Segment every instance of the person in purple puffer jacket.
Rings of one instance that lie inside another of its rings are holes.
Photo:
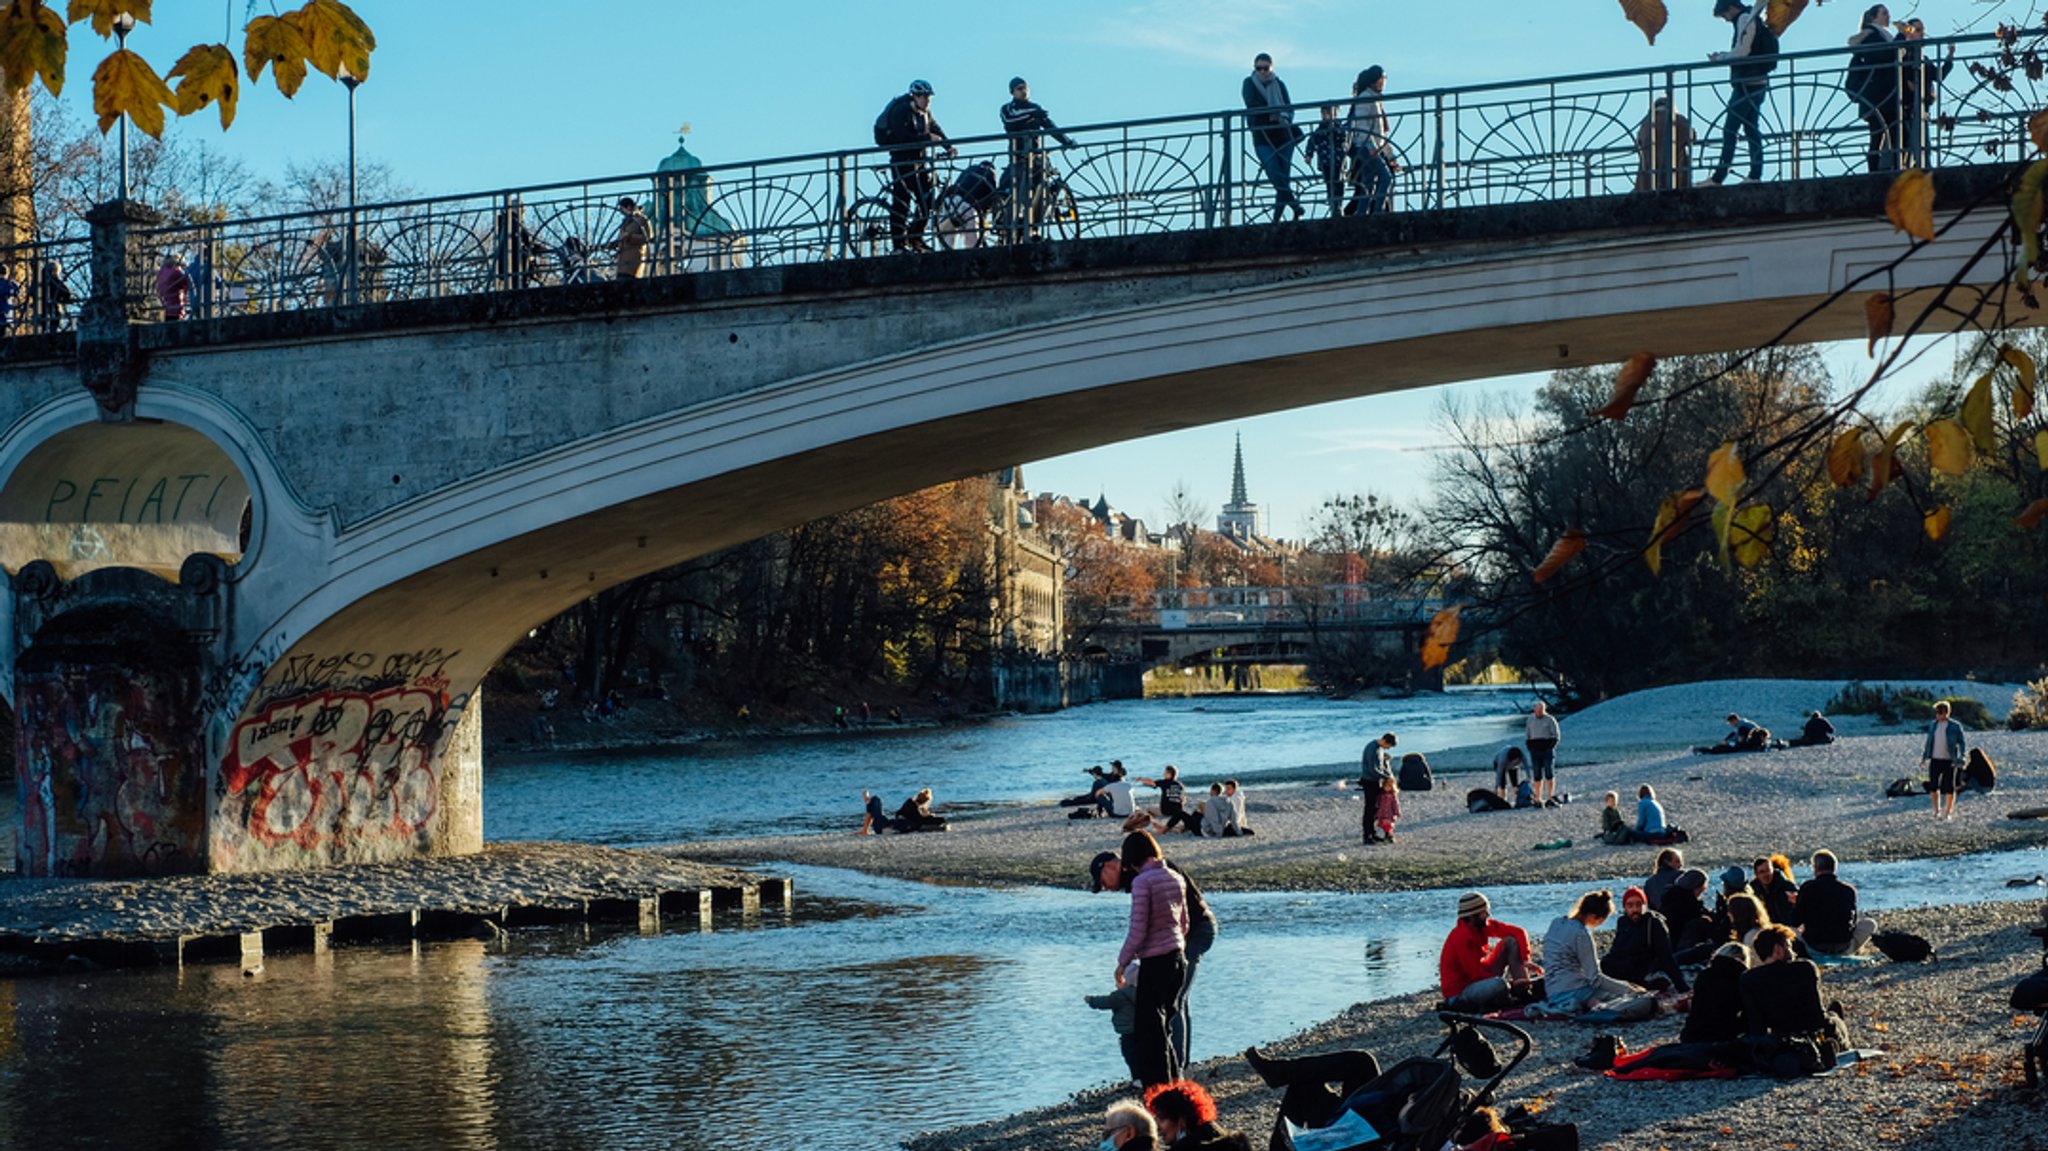
[[[1129,927],[1117,960],[1116,979],[1121,986],[1124,968],[1135,958],[1140,966],[1134,1040],[1138,1079],[1146,1086],[1170,1082],[1180,1075],[1168,1036],[1168,1022],[1176,1007],[1186,974],[1185,941],[1190,925],[1185,889],[1181,879],[1164,865],[1162,851],[1150,832],[1132,832],[1124,841],[1120,860],[1123,874],[1133,876],[1129,884],[1132,900]]]

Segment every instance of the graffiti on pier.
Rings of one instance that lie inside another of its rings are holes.
[[[23,815],[17,862],[23,874],[46,876],[113,876],[192,871],[201,868],[205,786],[203,760],[184,702],[193,696],[190,670],[101,662],[81,662],[21,672],[17,679],[17,795]]]
[[[287,656],[264,683],[259,696],[265,704],[324,692],[347,691],[360,693],[405,686],[445,692],[449,685],[445,667],[461,653],[436,647],[407,652],[384,654],[361,651],[348,651],[336,653],[300,652]]]
[[[330,862],[389,856],[392,852],[426,848],[440,798],[440,756],[463,705],[438,688],[417,682],[379,691],[328,690],[269,705],[242,720],[232,732],[216,785],[222,831],[214,840],[217,851]]]

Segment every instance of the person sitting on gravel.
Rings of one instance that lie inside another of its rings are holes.
[[[1719,754],[1769,750],[1771,743],[1771,732],[1735,713],[1729,713],[1725,718],[1732,731],[1719,743],[1695,748],[1695,753],[1708,754]]]
[[[1811,863],[1814,876],[1800,886],[1797,902],[1803,941],[1812,950],[1835,955],[1853,954],[1862,950],[1877,930],[1877,925],[1871,917],[1859,915],[1856,888],[1840,880],[1836,875],[1837,859],[1831,851],[1823,849],[1812,854]]]
[[[1304,1129],[1321,1129],[1330,1126],[1343,1112],[1345,1101],[1382,1074],[1378,1061],[1371,1051],[1352,1049],[1289,1058],[1268,1056],[1251,1046],[1242,1056],[1268,1087],[1283,1089],[1278,1117]],[[1334,1083],[1340,1086],[1335,1092],[1329,1086]]]
[[[1103,1122],[1103,1140],[1101,1146],[1113,1151],[1159,1151],[1157,1124],[1150,1113],[1139,1103],[1127,1100],[1110,1103],[1106,1110]]]
[[[1519,745],[1510,745],[1497,752],[1493,762],[1495,774],[1495,793],[1504,800],[1517,790],[1520,774],[1526,765],[1526,755]]]
[[[1835,1039],[1838,1048],[1848,1048],[1846,1025],[1838,1012],[1823,1005],[1820,970],[1812,961],[1796,958],[1793,947],[1795,937],[1791,928],[1776,924],[1760,932],[1755,945],[1756,963],[1739,980],[1746,1029],[1752,1039],[1765,1036],[1781,1039],[1802,1039],[1825,1034]]]
[[[1740,1039],[1748,1033],[1742,1004],[1741,979],[1750,967],[1750,950],[1739,943],[1729,942],[1714,951],[1706,967],[1694,980],[1691,1004],[1679,1037],[1681,1043],[1721,1043]]]
[[[1656,844],[1664,842],[1669,831],[1664,809],[1655,796],[1653,787],[1646,783],[1639,786],[1635,825],[1633,829],[1633,836],[1639,842]]]
[[[1097,792],[1096,801],[1098,809],[1102,814],[1121,820],[1129,820],[1136,812],[1135,802],[1126,771],[1119,761],[1113,763],[1109,778]]]
[[[1608,953],[1601,963],[1602,971],[1616,979],[1647,986],[1662,985],[1681,992],[1687,990],[1687,981],[1676,959],[1667,924],[1661,914],[1647,909],[1647,896],[1640,887],[1629,887],[1621,898],[1625,917],[1616,924]]]
[[[879,797],[864,788],[863,795],[865,814],[863,826],[858,834],[862,835],[877,834],[890,829],[896,825],[884,812],[883,804]]]
[[[1157,1123],[1161,1144],[1179,1151],[1250,1151],[1250,1142],[1242,1135],[1219,1126],[1216,1106],[1208,1091],[1198,1083],[1187,1079],[1176,1079],[1150,1088],[1145,1092],[1145,1104]]]
[[[1788,747],[1822,746],[1833,743],[1836,737],[1836,730],[1820,710],[1815,710],[1805,719],[1801,736],[1787,742]]]
[[[1682,952],[1709,938],[1712,930],[1712,919],[1705,911],[1703,897],[1707,883],[1706,872],[1695,867],[1683,871],[1667,891],[1659,907],[1672,937],[1674,951]]]
[[[1799,920],[1797,914],[1797,891],[1788,860],[1781,856],[1758,857],[1752,864],[1754,878],[1748,883],[1748,890],[1760,900],[1769,915],[1769,922],[1797,927]]]
[[[1210,784],[1209,798],[1204,801],[1199,810],[1201,835],[1211,838],[1222,837],[1232,834],[1231,805],[1224,796],[1222,782]]]
[[[1096,808],[1098,802],[1098,797],[1102,789],[1113,777],[1098,764],[1086,769],[1093,780],[1089,793],[1064,799],[1058,802],[1060,807]]]
[[[950,830],[946,820],[933,814],[930,807],[933,797],[933,791],[926,787],[904,802],[896,814],[895,823],[898,830],[906,832],[937,831]]]
[[[1546,1011],[1561,1015],[1575,1015],[1591,1011],[1612,1010],[1625,1011],[1638,1002],[1655,1009],[1643,987],[1608,976],[1602,969],[1591,932],[1600,927],[1611,917],[1613,906],[1611,891],[1599,890],[1580,895],[1569,915],[1555,918],[1544,936],[1543,949],[1548,997],[1544,1005]]]
[[[1615,846],[1626,845],[1633,841],[1632,833],[1618,808],[1618,793],[1614,791],[1607,791],[1604,796],[1601,817],[1601,838],[1604,843]]]
[[[1674,847],[1665,849],[1658,854],[1652,874],[1642,885],[1648,898],[1650,910],[1662,911],[1662,901],[1665,894],[1685,868],[1684,856],[1679,849]]]
[[[1113,992],[1100,995],[1084,995],[1084,1002],[1089,1008],[1109,1011],[1111,1024],[1119,1039],[1119,1046],[1133,1081],[1141,1081],[1142,1075],[1141,1063],[1136,1043],[1137,984],[1140,972],[1139,962],[1134,960],[1124,968],[1124,981]]]
[[[1223,797],[1229,806],[1230,826],[1225,832],[1225,836],[1250,836],[1254,834],[1248,823],[1247,816],[1247,797],[1235,779],[1228,779],[1223,782]]]
[[[1527,932],[1520,927],[1490,919],[1490,903],[1484,893],[1469,891],[1460,896],[1457,906],[1458,918],[1440,952],[1440,988],[1448,1010],[1477,1014],[1502,1009],[1527,999],[1535,980],[1542,978],[1542,969],[1534,962]]]
[[[1139,777],[1136,782],[1158,789],[1160,793],[1158,806],[1145,811],[1149,822],[1156,820],[1160,826],[1146,829],[1169,832],[1179,825],[1191,833],[1199,833],[1199,824],[1195,816],[1184,807],[1185,787],[1179,780],[1177,766],[1168,763],[1162,770],[1162,775],[1156,779]]]

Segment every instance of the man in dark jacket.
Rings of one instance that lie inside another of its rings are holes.
[[[1050,134],[1064,147],[1074,147],[1075,141],[1058,127],[1044,108],[1031,100],[1028,82],[1021,76],[1012,78],[1010,85],[1011,100],[1000,107],[999,116],[1009,140],[1009,176],[1013,224],[1030,230],[1025,235],[1034,239],[1044,206],[1033,201],[1035,190],[1045,177],[1047,167],[1042,137]],[[1009,239],[1021,238],[1013,233]]]
[[[1251,112],[1247,118],[1247,124],[1260,165],[1276,194],[1272,219],[1277,222],[1289,208],[1296,220],[1302,217],[1303,209],[1291,189],[1291,166],[1294,149],[1303,134],[1292,123],[1291,97],[1285,84],[1274,71],[1271,55],[1260,53],[1255,58],[1252,74],[1242,84],[1242,101]]]
[[[1741,976],[1740,987],[1745,1024],[1750,1037],[1801,1038],[1825,1033],[1836,1037],[1838,1044],[1847,1038],[1844,1023],[1824,1006],[1820,989],[1820,970],[1813,962],[1796,958],[1792,949],[1794,933],[1780,924],[1760,930],[1754,945],[1758,958],[1757,965]]]
[[[1801,935],[1809,949],[1830,954],[1850,954],[1861,950],[1878,929],[1875,920],[1859,915],[1856,889],[1836,877],[1837,859],[1831,852],[1823,849],[1812,855],[1813,878],[1800,886],[1797,904]]]
[[[1897,169],[1899,150],[1899,53],[1889,29],[1890,15],[1885,5],[1879,4],[1865,10],[1860,29],[1848,42],[1853,49],[1844,77],[1843,90],[1854,100],[1871,133],[1866,162],[1870,173]]]
[[[934,90],[927,80],[913,80],[907,92],[889,102],[876,125],[877,143],[889,148],[891,174],[890,225],[892,250],[929,251],[922,238],[936,193],[936,183],[930,171],[928,152],[935,143],[943,147],[949,158],[958,155],[929,109]],[[910,214],[913,203],[917,206],[915,215]]]
[[[1764,40],[1761,15],[1739,0],[1715,0],[1714,16],[1727,20],[1735,27],[1730,51],[1710,54],[1710,60],[1729,64],[1731,85],[1721,156],[1714,172],[1703,186],[1718,186],[1728,178],[1734,159],[1738,134],[1747,134],[1750,163],[1747,177],[1753,182],[1763,178],[1763,148],[1758,118],[1768,89],[1768,74],[1775,61],[1760,63],[1753,58],[1767,54],[1759,49],[1759,42]]]

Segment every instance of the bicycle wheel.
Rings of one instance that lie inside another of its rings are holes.
[[[859,258],[888,254],[892,249],[890,233],[890,209],[887,201],[876,197],[864,197],[845,209],[842,219],[842,241],[844,250],[848,255]]]
[[[1080,218],[1075,198],[1063,179],[1056,179],[1048,186],[1040,227],[1041,235],[1050,240],[1064,241],[1079,238]]]

